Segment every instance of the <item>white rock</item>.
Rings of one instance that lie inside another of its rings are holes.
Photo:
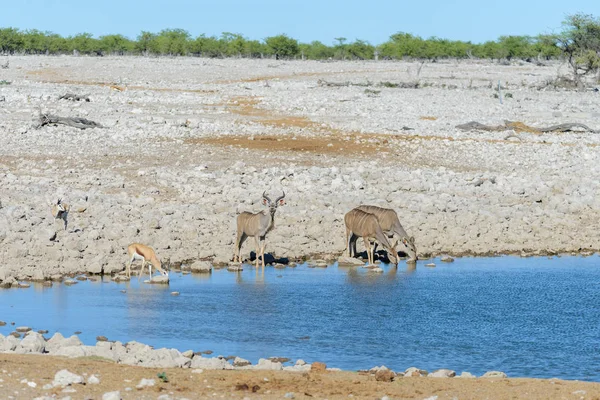
[[[74,384],[81,384],[85,381],[82,376],[72,373],[65,369],[64,369],[57,372],[52,383],[53,387],[59,387],[57,386],[65,387]]]
[[[138,389],[142,389],[146,387],[150,387],[155,385],[155,380],[153,379],[149,379],[143,378],[139,383],[136,387]]]
[[[102,400],[121,400],[121,396],[119,391],[115,391],[111,392],[103,393]]]
[[[433,378],[451,378],[455,376],[456,376],[456,372],[448,369],[439,369],[428,374],[427,376]]]
[[[274,362],[270,360],[261,358],[260,360],[259,358],[258,364],[252,367],[252,369],[261,370],[282,370],[283,368],[282,363],[280,362]]]
[[[338,259],[338,265],[341,266],[362,266],[365,264],[362,260],[352,257],[343,256]]]
[[[234,361],[233,362],[233,366],[238,367],[242,367],[246,366],[251,365],[251,362],[245,359],[239,357],[235,357]]]
[[[100,382],[99,378],[94,375],[91,375],[87,380],[87,384],[99,384]]]
[[[205,358],[197,355],[193,357],[191,364],[191,368],[197,369],[218,370],[227,370],[235,368],[224,359],[218,358]]]
[[[481,377],[484,378],[506,378],[507,376],[504,372],[498,371],[488,371]]]

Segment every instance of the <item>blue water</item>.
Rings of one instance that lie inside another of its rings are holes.
[[[210,276],[172,274],[170,287],[141,284],[135,278],[131,283],[83,282],[73,286],[56,285],[52,289],[35,285],[28,289],[0,290],[0,320],[66,334],[82,331],[79,337],[87,344],[94,344],[96,335],[105,335],[111,340],[135,340],[158,347],[214,351],[214,355],[237,355],[255,362],[261,357],[279,356],[326,362],[328,366],[356,370],[383,364],[398,371],[414,365],[429,370],[444,368],[481,374],[489,370],[502,370],[510,376],[576,379],[600,381],[600,257],[527,258],[500,257],[496,258],[460,258],[450,265],[436,261],[437,268],[426,268],[422,260],[412,272],[403,264],[397,269],[384,265],[384,274],[371,274],[362,269],[331,266],[325,269],[302,266],[282,270],[266,267],[264,274],[247,265],[241,274],[216,269]],[[0,327],[0,333],[7,335],[14,327]],[[181,296],[171,296],[171,291],[179,291]]]

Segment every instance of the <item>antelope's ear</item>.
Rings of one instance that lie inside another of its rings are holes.
[[[277,205],[281,206],[285,205],[285,199],[280,199],[279,202],[279,204]]]
[[[265,198],[262,199],[262,204],[264,205],[268,205],[268,200]]]
[[[404,245],[408,245],[408,241],[406,237],[404,237],[402,238],[402,242]]]
[[[411,236],[409,240],[413,245],[415,243],[415,239],[414,236]]]

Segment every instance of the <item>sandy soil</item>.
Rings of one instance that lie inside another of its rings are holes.
[[[68,359],[46,356],[0,354],[0,398],[30,399],[41,395],[61,397],[69,395],[77,399],[100,399],[103,393],[119,390],[123,399],[154,399],[161,395],[167,394],[174,398],[232,398],[281,399],[288,393],[293,393],[296,399],[379,399],[386,396],[391,399],[514,399],[520,398],[535,399],[596,399],[600,397],[600,384],[576,381],[524,379],[407,378],[397,378],[391,382],[376,381],[375,376],[353,372],[325,372],[293,373],[277,371],[206,371],[195,373],[188,369],[163,370],[119,365],[98,360],[80,359]],[[52,383],[55,373],[62,369],[84,376],[96,375],[101,381],[96,385],[74,385],[75,393],[62,393],[63,388],[41,389],[46,384]],[[139,390],[135,388],[142,378],[157,380],[155,386]],[[170,381],[164,384],[155,376],[164,371]],[[20,381],[24,379],[35,382],[37,386],[33,388]]]

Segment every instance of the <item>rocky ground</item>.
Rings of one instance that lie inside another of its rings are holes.
[[[599,135],[590,132],[536,133],[526,129],[493,132],[463,131],[455,127],[472,120],[498,126],[506,119],[537,127],[575,121],[600,130],[599,92],[558,90],[546,84],[567,71],[564,66],[455,61],[434,63],[384,62],[291,62],[268,60],[219,60],[188,58],[99,57],[10,57],[10,68],[0,71],[0,279],[43,279],[76,272],[109,273],[124,269],[127,244],[140,241],[155,248],[160,259],[226,262],[232,257],[236,214],[244,210],[261,211],[260,196],[265,189],[273,198],[285,189],[287,204],[277,212],[276,229],[267,236],[267,252],[292,259],[313,254],[338,256],[345,247],[343,214],[358,204],[375,204],[396,209],[406,230],[415,237],[419,255],[524,253],[593,252],[599,249]],[[105,127],[82,130],[62,125],[35,128],[40,112],[65,117],[84,117]],[[51,217],[49,203],[61,197],[72,205],[66,232]],[[58,100],[65,93],[88,95],[90,101]],[[396,84],[417,82],[419,88],[398,88]],[[251,239],[242,250],[246,257],[253,248]],[[502,103],[495,88],[500,80]]]
[[[137,342],[126,343],[100,341],[94,346],[84,346],[75,335],[67,339],[57,333],[47,341],[41,334],[29,331],[22,340],[12,336],[0,337],[0,397],[8,399],[97,399],[108,400],[131,399],[196,399],[200,398],[281,399],[307,398],[330,399],[453,399],[495,399],[518,398],[543,399],[553,398],[576,399],[594,399],[600,397],[600,384],[596,383],[553,379],[544,380],[507,378],[502,372],[491,371],[478,378],[468,373],[457,374],[449,370],[426,371],[412,367],[403,372],[394,372],[382,366],[366,371],[352,372],[330,369],[323,363],[304,364],[300,359],[292,366],[285,366],[278,360],[261,359],[255,366],[239,358],[229,361],[221,357],[208,358],[188,352],[181,353],[173,349],[154,349]]]

